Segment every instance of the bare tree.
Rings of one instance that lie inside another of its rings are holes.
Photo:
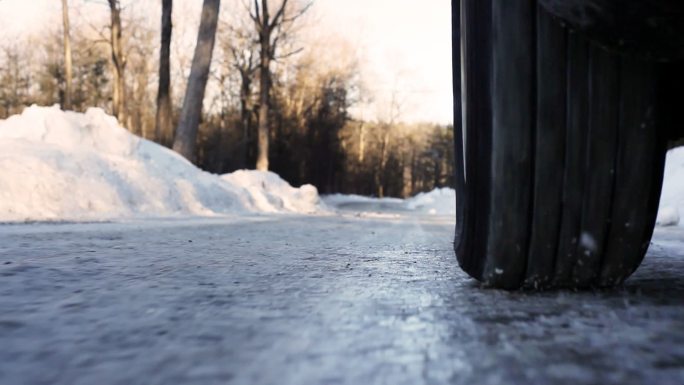
[[[156,63],[150,59],[154,54],[155,48],[154,39],[155,35],[154,31],[143,24],[132,19],[127,25],[126,42],[127,53],[126,82],[127,86],[126,101],[127,128],[134,134],[150,139],[155,138],[155,114],[156,116],[154,86],[151,80],[157,69]]]
[[[380,124],[380,159],[378,167],[375,173],[375,183],[377,187],[377,196],[382,199],[385,195],[386,175],[387,164],[390,148],[392,144],[392,135],[396,125],[400,117],[403,102],[399,98],[397,89],[393,89],[390,102],[388,120]]]
[[[174,141],[173,149],[191,161],[195,161],[196,139],[202,111],[202,106],[212,58],[220,6],[220,0],[204,0],[198,37],[181,114]]]
[[[0,58],[0,118],[4,118],[21,112],[25,106],[30,105],[30,92],[31,77],[30,68],[25,64],[30,62],[29,57],[25,56],[31,52],[21,49],[14,43],[3,43],[2,52],[2,58]]]
[[[161,43],[159,67],[159,84],[157,96],[157,109],[155,127],[155,138],[161,143],[169,147],[173,139],[171,94],[170,85],[170,48],[172,33],[172,0],[162,0],[161,37]]]
[[[250,140],[250,117],[252,110],[250,101],[252,93],[252,81],[256,66],[254,65],[252,51],[241,57],[234,49],[235,67],[238,71],[240,75],[240,122],[242,134],[239,158],[245,167],[247,160],[247,150]]]
[[[113,93],[112,100],[114,117],[115,115],[121,124],[126,124],[126,114],[125,101],[126,95],[125,88],[125,75],[126,59],[123,48],[122,35],[121,8],[119,0],[108,0],[110,11],[111,22],[110,29],[110,44],[112,64],[114,71]]]
[[[73,97],[72,90],[72,57],[70,35],[69,10],[67,0],[62,0],[63,29],[64,41],[63,45],[64,49],[65,84],[65,92],[64,96],[63,109],[67,110],[72,108],[72,101]]]
[[[258,154],[256,166],[257,170],[267,171],[269,167],[268,151],[269,147],[269,103],[271,84],[271,62],[276,59],[279,40],[285,36],[285,27],[291,24],[308,10],[313,3],[309,3],[298,11],[286,16],[286,11],[288,7],[288,0],[283,0],[272,18],[269,13],[268,0],[261,0],[261,6],[258,0],[254,0],[254,9],[250,14],[257,31],[260,50],[259,73],[260,88],[259,93],[258,132]],[[291,55],[299,51],[294,51],[283,56]]]
[[[247,168],[247,161],[248,147],[251,141],[251,134],[253,106],[252,102],[254,77],[256,70],[258,69],[257,46],[252,34],[251,19],[246,26],[245,19],[236,19],[226,23],[225,28],[229,33],[221,43],[224,53],[230,57],[230,65],[235,72],[239,77],[240,129],[241,133],[238,145],[238,151],[237,158],[240,163],[240,168]]]

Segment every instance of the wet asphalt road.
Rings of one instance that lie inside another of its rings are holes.
[[[104,224],[0,225],[0,385],[31,384],[544,384],[684,384],[684,232],[680,229],[659,230],[642,268],[623,287],[607,291],[526,293],[497,291],[480,287],[458,269],[451,249],[452,219],[392,211],[356,213],[349,206],[342,216],[284,216],[238,219],[143,221]]]

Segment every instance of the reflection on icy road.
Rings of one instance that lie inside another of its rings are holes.
[[[257,217],[237,220],[149,221],[116,224],[0,226],[0,384],[224,384],[394,384],[627,383],[681,384],[684,374],[684,235],[681,230],[660,230],[642,269],[621,289],[599,292],[512,293],[480,288],[457,268],[451,248],[452,218],[420,216],[398,210],[391,215],[354,215],[347,210],[340,217]]]

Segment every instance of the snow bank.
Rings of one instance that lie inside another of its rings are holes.
[[[333,194],[324,196],[323,199],[327,205],[340,209],[349,209],[367,212],[368,214],[368,210],[381,212],[388,211],[411,211],[435,215],[455,215],[455,191],[450,188],[439,188],[426,193],[420,193],[413,197],[407,199],[393,198],[378,198],[356,195]]]
[[[19,115],[0,121],[0,222],[36,220],[98,220],[133,217],[154,217],[194,215],[207,216],[260,212],[314,213],[328,211],[311,184],[295,189],[272,172],[242,171],[220,176],[201,171],[182,157],[163,147],[133,135],[118,125],[117,121],[100,109],[90,109],[85,113],[63,112],[57,107],[40,107],[32,106]],[[684,215],[684,146],[668,152],[658,222],[661,226],[681,224],[680,215]],[[432,214],[453,215],[455,211],[455,193],[453,189],[443,188],[419,194],[402,202],[407,209]],[[372,198],[356,196],[334,195],[325,198],[332,205],[342,202],[371,202]],[[377,202],[396,203],[402,200],[386,199]]]
[[[675,207],[664,207],[659,209],[656,222],[657,225],[662,227],[671,226],[677,226],[680,221],[679,210]]]
[[[199,170],[187,160],[168,149],[133,135],[118,125],[117,121],[100,109],[90,108],[86,113],[64,112],[57,107],[40,107],[32,106],[22,113],[0,121],[0,221],[53,220],[97,220],[129,217],[238,214],[253,212],[283,212],[308,213],[325,210],[314,187],[293,188],[275,174],[252,171],[243,171],[222,177]]]
[[[668,151],[664,175],[664,180],[661,197],[657,223],[661,226],[669,226],[684,225],[680,220],[680,214],[684,214],[684,147],[679,147]]]
[[[446,215],[455,215],[455,203],[456,197],[455,190],[450,188],[438,188],[426,193],[420,193],[413,197],[406,200],[406,205],[408,209],[431,214]]]
[[[324,208],[324,204],[321,200],[315,186],[308,184],[295,188],[281,178],[276,174],[272,172],[262,172],[245,170],[241,170],[232,173],[223,175],[221,178],[230,184],[244,187],[250,192],[254,205],[259,211],[266,212],[281,212],[314,213]]]

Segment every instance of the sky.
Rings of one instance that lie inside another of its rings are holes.
[[[353,109],[353,114],[364,119],[388,119],[393,98],[400,107],[399,120],[412,122],[452,123],[450,0],[315,0],[307,23],[314,25],[308,33],[336,34],[351,43],[357,51],[362,79],[369,96],[367,101]],[[60,22],[61,6],[59,0],[0,0],[0,38],[11,38],[36,33],[52,24]],[[182,18],[187,14],[193,27],[198,18],[201,0],[174,0],[175,18]],[[71,5],[87,9],[80,14],[72,16],[72,23],[78,23],[78,17],[91,12],[107,11],[103,0],[70,0]],[[132,4],[139,9],[150,8],[149,13],[157,19],[159,1],[147,0],[131,0]],[[175,20],[175,24],[182,24],[182,20]]]

